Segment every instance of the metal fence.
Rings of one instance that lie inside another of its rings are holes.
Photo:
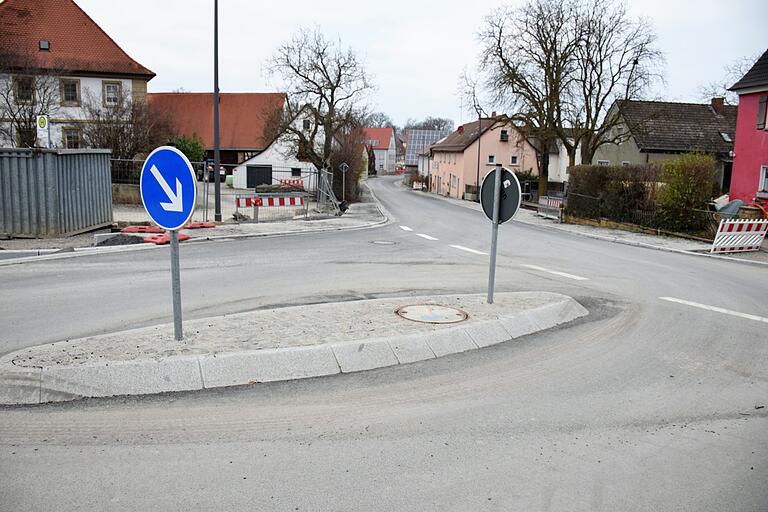
[[[0,233],[16,236],[40,236],[65,234],[94,229],[112,222],[112,194],[110,176],[109,150],[32,150],[11,148],[0,150]]]

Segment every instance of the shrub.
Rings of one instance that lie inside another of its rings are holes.
[[[171,143],[178,149],[192,162],[200,162],[205,161],[206,151],[202,139],[195,133],[190,137],[186,137],[182,135],[177,135],[172,138]]]
[[[651,208],[651,199],[657,172],[654,167],[642,166],[595,166],[583,165],[569,168],[570,178],[569,182],[567,210],[570,214],[592,218],[603,217],[622,222],[630,221],[635,217],[634,212]]]
[[[657,207],[657,222],[666,229],[677,231],[700,231],[706,227],[706,216],[694,210],[704,209],[708,200],[714,195],[717,185],[715,181],[716,171],[716,160],[712,156],[699,153],[683,154],[676,159],[663,162],[661,180],[663,184],[658,192]]]

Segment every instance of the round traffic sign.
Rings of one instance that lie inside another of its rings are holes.
[[[481,204],[485,215],[493,222],[493,212],[495,181],[495,172],[501,172],[499,215],[498,221],[500,224],[512,219],[519,209],[522,201],[521,188],[516,175],[508,170],[498,166],[486,175],[482,182],[480,194]]]
[[[140,179],[140,191],[143,204],[150,218],[159,226],[168,230],[176,230],[185,225],[191,217],[195,207],[197,190],[195,173],[187,157],[175,147],[163,146],[152,151],[147,158],[142,168]]]

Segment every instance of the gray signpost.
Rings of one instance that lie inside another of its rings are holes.
[[[349,165],[345,162],[341,163],[343,164],[340,164],[339,168],[342,173],[342,200],[345,200],[345,178],[346,174],[349,169]]]
[[[182,321],[179,255],[179,230],[191,219],[195,207],[197,190],[195,173],[187,157],[180,151],[173,147],[164,146],[156,149],[149,154],[143,166],[140,178],[140,191],[143,204],[150,218],[159,226],[169,231],[171,250],[171,273],[174,327],[174,338],[179,341],[183,339]]]
[[[498,231],[499,224],[506,222],[514,217],[519,209],[522,200],[520,184],[516,176],[507,169],[502,168],[501,164],[497,164],[495,169],[486,175],[481,185],[480,198],[484,213],[492,222],[491,243],[487,303],[492,304],[495,284],[495,277]]]

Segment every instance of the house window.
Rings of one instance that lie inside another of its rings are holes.
[[[631,164],[631,162],[629,161],[622,161],[621,165],[624,167],[630,166]]]
[[[15,99],[16,103],[21,104],[28,104],[33,102],[34,98],[34,85],[32,77],[16,77],[14,81]]]
[[[509,135],[508,130],[502,129],[500,132],[500,141],[508,141],[509,139]]]
[[[63,131],[63,140],[65,148],[70,149],[79,149],[81,146],[81,137],[80,130],[76,128],[65,128]]]
[[[61,79],[61,89],[60,93],[61,97],[61,104],[65,106],[80,106],[80,81],[71,79]]]
[[[311,121],[308,119],[304,119],[303,122],[303,129],[305,130],[309,130],[311,127]]]
[[[756,128],[760,130],[765,129],[766,125],[766,109],[768,106],[768,96],[761,96],[759,99],[757,124]]]
[[[490,164],[495,164],[495,155],[491,154],[489,156],[488,154],[488,159],[487,163]]]
[[[620,143],[622,142],[624,133],[624,127],[622,126],[616,126],[616,134],[617,142]]]
[[[121,97],[121,82],[103,82],[103,104],[106,106],[116,106],[119,104]]]
[[[760,178],[758,189],[758,192],[768,193],[768,165],[766,165],[761,167]]]
[[[294,177],[301,177],[301,169],[299,168],[292,168],[291,171],[291,176]]]
[[[610,165],[610,161],[608,160],[598,160],[598,166],[608,166]]]
[[[511,165],[518,165],[518,156],[516,155],[512,155],[511,158]]]

